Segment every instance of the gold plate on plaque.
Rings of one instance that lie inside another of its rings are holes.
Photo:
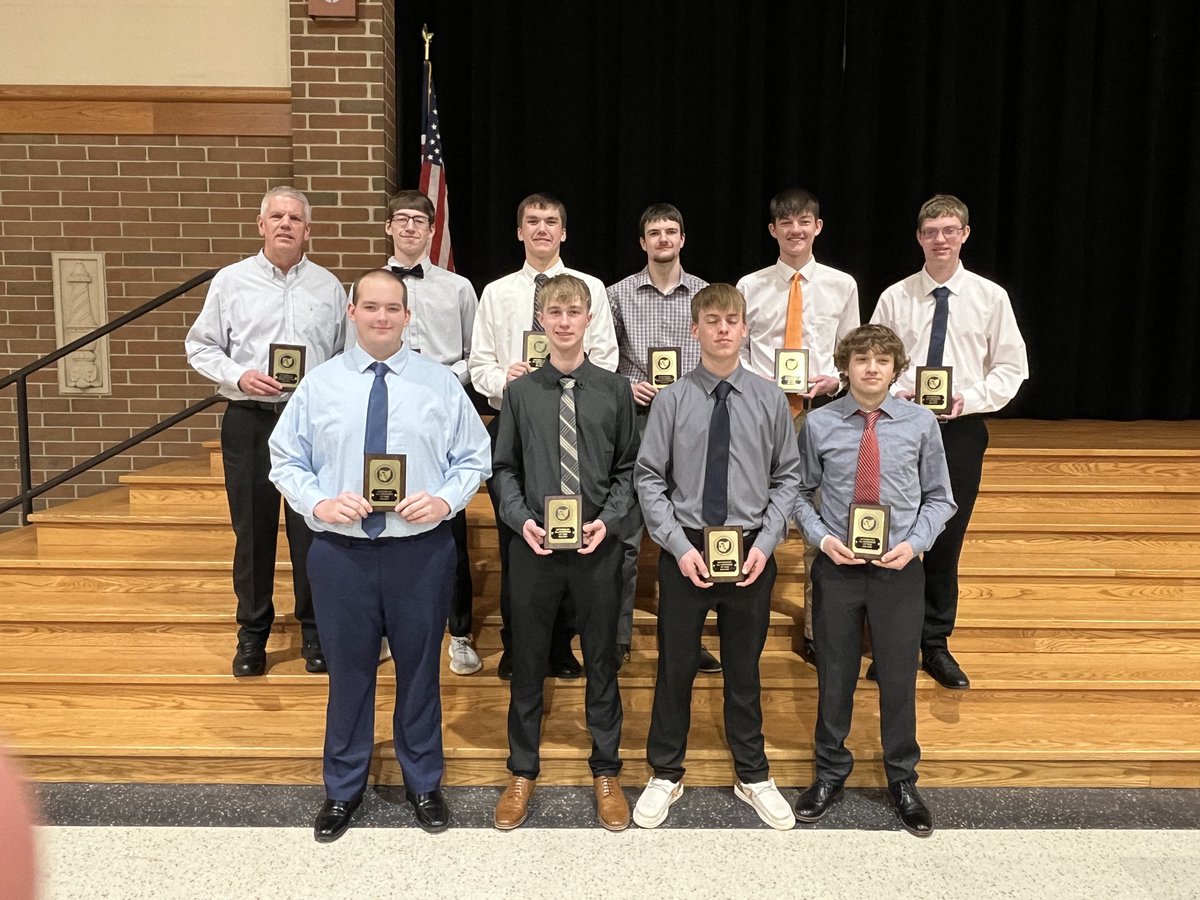
[[[803,349],[776,349],[775,354],[775,379],[777,386],[787,393],[803,393],[808,391],[809,378],[808,373],[808,351]]]
[[[878,559],[888,552],[890,521],[890,507],[886,505],[858,504],[851,504],[849,515],[849,527],[848,546],[854,556],[863,559]]]
[[[680,373],[680,347],[650,347],[648,353],[648,368],[649,382],[657,388],[665,387],[678,380]]]
[[[706,567],[709,573],[709,580],[715,583],[740,581],[743,577],[743,530],[741,526],[705,526],[704,531],[704,555]]]
[[[571,495],[549,495],[544,498],[544,528],[546,533],[542,543],[545,550],[575,550],[583,547],[582,532],[582,497],[578,494]]]
[[[532,369],[538,369],[545,365],[549,358],[550,352],[549,340],[545,332],[531,331],[524,331],[523,343],[525,360]]]
[[[395,506],[404,498],[406,489],[406,457],[402,454],[365,454],[364,475],[364,496],[375,512],[385,512],[394,511]]]
[[[269,376],[279,382],[283,391],[294,391],[304,375],[305,367],[306,346],[302,345],[271,343],[269,347]]]
[[[948,413],[953,404],[952,367],[940,367],[920,366],[915,369],[915,399],[918,404],[937,414]]]

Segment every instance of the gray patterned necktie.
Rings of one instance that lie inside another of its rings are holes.
[[[559,422],[560,470],[561,492],[565,494],[578,494],[580,490],[580,481],[574,393],[575,379],[567,376],[558,380],[562,390],[560,399]]]
[[[538,313],[538,298],[541,292],[543,286],[549,279],[547,275],[543,273],[539,273],[534,277],[535,285],[534,298],[531,330],[537,332],[544,332],[545,330],[540,320]]]

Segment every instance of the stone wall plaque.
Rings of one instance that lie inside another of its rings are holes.
[[[59,347],[76,340],[108,322],[104,253],[52,252],[52,267],[56,338]],[[58,361],[59,394],[109,395],[112,389],[108,340],[106,336]]]

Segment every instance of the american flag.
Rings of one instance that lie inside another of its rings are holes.
[[[448,200],[437,106],[432,74],[432,62],[425,60],[423,72],[422,99],[421,171],[419,187],[432,201],[435,209],[430,256],[432,262],[450,271],[454,270],[449,224]]]

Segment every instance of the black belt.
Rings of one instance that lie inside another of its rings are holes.
[[[287,401],[286,399],[281,402],[275,402],[248,400],[232,400],[228,401],[228,405],[240,408],[270,412],[279,416],[286,405]]]
[[[428,538],[440,528],[446,526],[446,522],[441,522],[433,529],[413,535],[370,538],[361,538],[328,531],[314,531],[314,538],[326,541],[342,547],[354,549],[364,549],[394,544],[414,542]]]

